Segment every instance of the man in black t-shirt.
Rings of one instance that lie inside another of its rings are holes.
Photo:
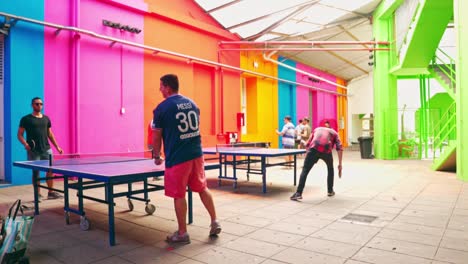
[[[42,98],[36,97],[32,99],[31,103],[33,110],[32,114],[29,114],[23,117],[20,121],[19,127],[17,135],[18,139],[27,151],[28,160],[48,160],[53,151],[50,148],[49,139],[60,154],[64,152],[58,145],[51,129],[51,121],[47,116],[41,113],[43,106]],[[52,179],[46,181],[49,188],[48,199],[56,199],[62,197],[61,195],[51,189],[53,186],[53,182]],[[39,171],[35,170],[34,169],[32,181],[38,183]],[[46,177],[53,177],[53,173],[48,172]],[[35,187],[35,193],[37,190],[39,198],[43,198]],[[26,139],[23,137],[25,131],[26,133]]]

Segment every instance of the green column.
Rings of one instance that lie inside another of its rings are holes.
[[[464,0],[454,0],[454,11],[457,39],[457,53],[458,58],[456,68],[457,72],[456,77],[456,97],[457,129],[457,147],[456,151],[457,167],[457,177],[462,180],[468,181],[468,167],[464,165],[468,156],[468,149],[466,145],[468,141],[468,49],[466,48],[468,45],[468,1]]]
[[[389,51],[375,51],[374,76],[374,149],[375,157],[379,159],[396,159],[398,152],[398,123],[397,100],[397,78],[389,73],[392,66],[394,66],[397,58],[394,45],[392,44]],[[394,19],[393,12],[389,12],[389,8],[394,9],[398,5],[393,1],[383,1],[376,11],[374,18],[373,30],[376,41],[387,41],[394,43]]]

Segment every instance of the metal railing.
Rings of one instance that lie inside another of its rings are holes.
[[[448,54],[443,51],[442,49],[438,48],[438,49],[432,60],[431,64],[434,70],[438,68],[440,72],[446,76],[449,81],[448,86],[449,84],[449,88],[455,95],[456,89],[456,77],[455,60],[451,58]],[[440,53],[440,55],[437,54]]]
[[[446,112],[442,116],[439,122],[434,126],[433,135],[433,157],[438,158],[445,148],[450,144],[450,140],[456,140],[456,104],[454,101],[450,106]]]

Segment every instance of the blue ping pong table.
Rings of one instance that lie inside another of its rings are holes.
[[[13,162],[14,166],[35,170],[54,173],[64,175],[53,179],[63,178],[64,187],[63,190],[54,188],[53,190],[60,192],[64,194],[64,207],[66,224],[69,224],[69,217],[71,212],[80,216],[80,228],[83,230],[89,230],[89,221],[85,215],[83,199],[87,199],[106,204],[108,205],[108,214],[109,242],[111,246],[115,246],[114,199],[120,197],[128,197],[128,208],[133,211],[133,205],[132,200],[142,201],[146,203],[145,211],[149,214],[153,214],[155,210],[155,206],[149,203],[148,193],[164,189],[164,186],[148,183],[148,177],[160,177],[164,175],[164,165],[156,166],[152,159],[146,159],[126,160],[116,161],[115,157],[108,160],[104,159],[99,163],[87,163],[81,159],[77,158],[75,164],[62,164],[58,161],[54,164],[47,160]],[[46,186],[35,181],[33,184],[34,194],[35,214],[39,214],[38,188],[50,189]],[[85,195],[83,191],[103,187],[105,188],[105,198],[102,199]],[[69,189],[77,190],[78,204],[78,208],[70,208],[69,199]],[[188,192],[188,222],[193,223],[192,202],[192,194],[190,190]],[[120,192],[115,192],[114,185],[128,184],[128,190]],[[217,169],[219,164],[211,164],[205,163],[205,170]],[[143,182],[143,188],[136,190],[132,189],[132,183]],[[78,178],[76,182],[71,182],[70,177]],[[134,195],[143,194],[143,198]],[[49,179],[45,177],[38,180]]]
[[[234,147],[230,148],[221,148],[211,147],[203,148],[203,153],[210,155],[217,155],[219,162],[219,169],[218,184],[220,185],[222,179],[234,180],[233,188],[237,188],[237,170],[247,170],[247,178],[249,181],[249,174],[257,174],[262,175],[262,190],[265,194],[267,190],[266,185],[266,168],[276,166],[290,166],[292,165],[294,177],[294,186],[296,185],[297,171],[297,155],[306,153],[306,149],[286,149],[264,148]],[[273,163],[267,161],[267,157],[277,157],[290,156],[290,155],[294,156],[293,160]],[[227,166],[232,165],[232,176],[227,176]],[[260,169],[255,169],[250,165],[258,162],[261,164]],[[239,165],[246,165],[247,167],[243,166],[239,167]]]

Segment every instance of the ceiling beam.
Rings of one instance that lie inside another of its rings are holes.
[[[314,0],[316,1],[311,1],[311,3],[302,6],[298,8],[294,11],[282,19],[271,25],[265,29],[254,35],[248,37],[243,40],[251,40],[253,41],[258,38],[265,34],[269,33],[271,31],[276,28],[283,23],[296,15],[301,13],[305,10],[319,2],[319,0]]]
[[[318,0],[315,0],[292,6],[273,12],[262,16],[257,17],[253,19],[249,20],[230,26],[225,29],[230,30],[255,22],[266,18],[267,18],[271,16],[282,12],[291,9],[299,7],[308,6],[312,4],[314,4],[319,1]]]
[[[238,3],[242,1],[243,0],[236,0],[229,2],[225,4],[221,5],[206,11],[206,13],[210,14],[211,13],[225,8]]]

